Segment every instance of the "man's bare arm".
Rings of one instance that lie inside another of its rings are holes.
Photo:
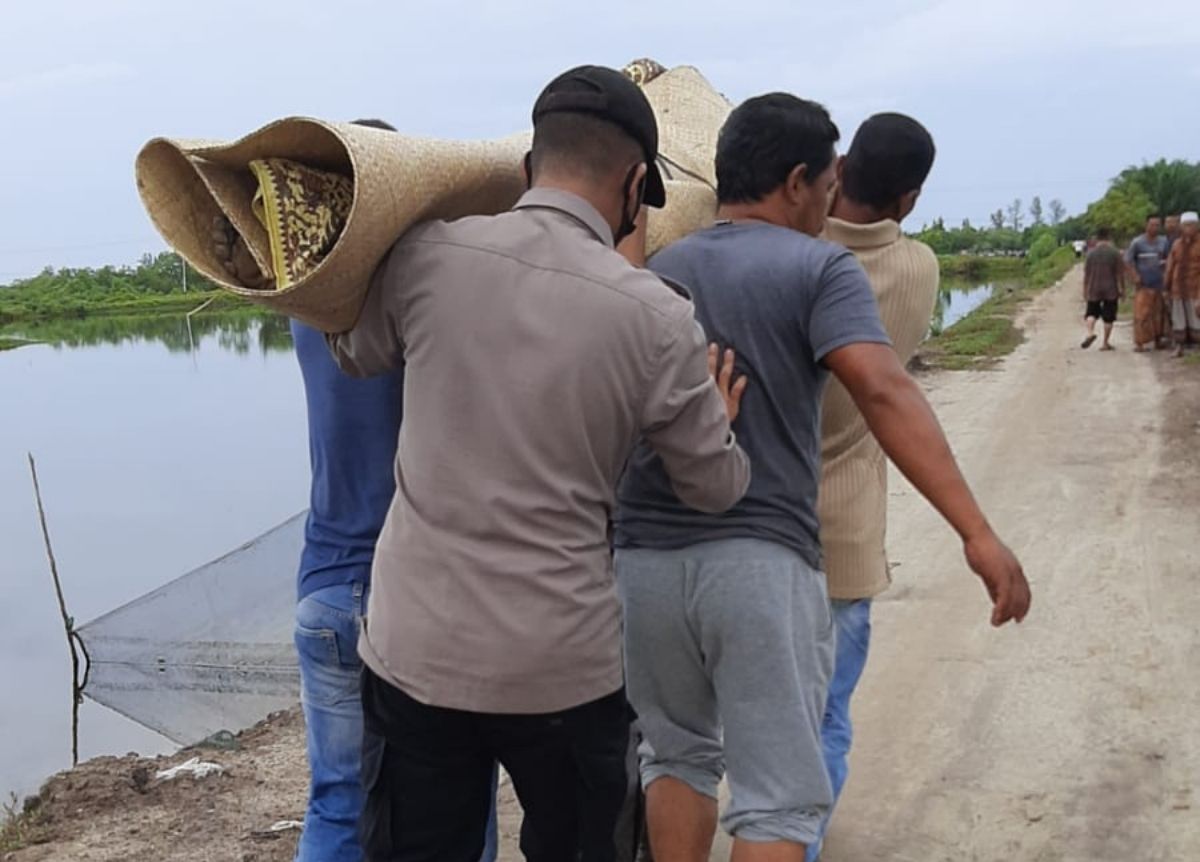
[[[1030,589],[1018,560],[993,531],[964,479],[940,425],[923,393],[900,363],[893,349],[885,344],[856,343],[832,352],[824,359],[829,368],[846,387],[882,448],[906,477],[948,521],[962,539],[968,564],[981,577],[993,602],[992,625],[999,626],[1011,620],[1019,622],[1026,616],[1031,602]]]

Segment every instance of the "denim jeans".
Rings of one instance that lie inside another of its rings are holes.
[[[367,595],[362,584],[347,584],[318,589],[301,600],[297,606],[294,638],[299,658],[302,703],[307,729],[307,746],[311,775],[309,801],[295,862],[363,862],[357,829],[365,798],[360,779],[363,748],[363,716],[360,689],[362,664],[356,652],[360,621],[365,611]],[[484,854],[480,862],[495,862],[497,851],[495,806],[493,802]]]
[[[852,725],[850,715],[850,702],[865,666],[869,649],[871,626],[870,616],[871,599],[851,601],[832,600],[835,629],[835,663],[828,694],[822,728],[822,745],[826,766],[832,786],[835,806],[845,783],[848,773],[848,756],[852,741]],[[807,862],[816,862],[820,854],[822,844],[819,840],[808,848]],[[822,837],[828,825],[828,816],[820,829]]]

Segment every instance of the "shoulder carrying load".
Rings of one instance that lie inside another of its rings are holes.
[[[232,144],[155,138],[140,151],[135,166],[138,190],[152,221],[167,243],[198,271],[225,289],[328,332],[346,331],[356,322],[372,273],[392,244],[408,229],[424,221],[499,213],[512,207],[523,192],[522,160],[531,142],[530,132],[492,141],[464,142],[417,138],[375,128],[304,118],[278,120]],[[714,160],[717,135],[732,106],[692,67],[665,70],[650,61],[637,61],[625,70],[644,88],[660,125],[660,162],[667,188],[667,207],[651,212],[648,239],[650,253],[710,222],[716,209]],[[218,215],[227,218],[272,286],[256,290],[235,282],[212,246],[213,223]]]

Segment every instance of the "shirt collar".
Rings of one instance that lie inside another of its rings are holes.
[[[891,219],[885,219],[877,222],[866,224],[853,223],[832,217],[828,217],[825,230],[825,238],[851,250],[883,247],[896,242],[901,238],[900,224]]]
[[[614,247],[614,242],[612,229],[602,215],[592,205],[582,198],[569,192],[547,188],[535,188],[526,192],[517,203],[513,210],[540,208],[559,211],[575,219],[588,229],[602,242],[610,248]]]

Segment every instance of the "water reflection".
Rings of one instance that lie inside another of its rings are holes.
[[[1019,281],[1002,281],[981,283],[973,281],[957,279],[945,279],[940,283],[938,295],[930,326],[930,335],[937,335],[961,320],[994,295],[1020,287]]]
[[[205,337],[214,336],[221,350],[245,356],[255,350],[263,354],[292,350],[292,342],[287,318],[253,309],[230,312],[197,313],[192,315],[100,316],[12,324],[0,330],[0,337],[31,340],[61,349],[107,345],[140,344],[162,344],[170,353],[186,353],[194,351]]]

